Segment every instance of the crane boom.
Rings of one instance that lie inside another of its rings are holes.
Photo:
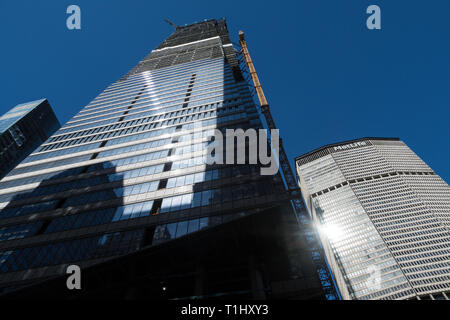
[[[289,195],[295,210],[296,215],[303,227],[303,239],[308,245],[311,251],[313,261],[316,266],[317,272],[327,299],[338,299],[339,295],[333,283],[334,282],[325,259],[322,247],[319,244],[318,238],[311,220],[307,213],[301,196],[301,192],[294,175],[280,137],[279,146],[279,162],[288,190]],[[239,31],[240,44],[242,49],[240,53],[242,54],[250,75],[259,100],[261,111],[266,121],[267,125],[270,130],[277,129],[270,111],[269,105],[265,96],[246,44],[244,33]]]
[[[241,31],[239,31],[240,44],[242,49],[242,53],[247,66],[255,88],[260,104],[261,111],[264,116],[269,129],[277,129],[274,121],[270,111],[269,105],[265,96],[257,74],[248,50],[245,39],[244,33]],[[295,197],[300,197],[300,190],[295,178],[283,145],[280,137],[279,150],[279,161],[281,168],[282,173],[286,182],[288,188],[288,192]]]
[[[165,17],[164,21],[171,25],[176,31],[177,27],[173,22],[166,18]]]

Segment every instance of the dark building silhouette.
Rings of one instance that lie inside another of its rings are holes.
[[[46,99],[42,99],[17,105],[12,109],[0,117],[0,180],[12,169],[40,145],[46,141],[56,130],[61,127],[50,105]]]
[[[26,297],[155,299],[198,298],[290,298],[315,299],[334,298],[325,294],[322,286],[331,286],[313,264],[314,255],[305,239],[307,235],[299,224],[280,174],[265,176],[260,174],[261,164],[207,164],[206,159],[214,130],[264,128],[239,64],[224,20],[210,20],[179,28],[125,76],[108,87],[0,182],[0,233],[11,235],[13,230],[19,237],[0,240],[0,285],[5,297],[16,298]],[[66,290],[66,267],[71,264],[79,265],[82,270],[82,290]]]

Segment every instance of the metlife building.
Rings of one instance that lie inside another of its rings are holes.
[[[325,146],[296,158],[297,173],[305,201],[318,229],[322,243],[342,297],[347,299],[450,299],[450,187],[418,156],[403,142],[398,139],[384,138],[364,138]]]

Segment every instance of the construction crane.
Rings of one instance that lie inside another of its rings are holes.
[[[295,178],[283,145],[281,137],[280,136],[279,147],[279,162],[282,174],[285,180],[290,198],[295,209],[296,214],[308,235],[304,239],[308,244],[311,250],[313,259],[323,288],[328,298],[337,300],[339,296],[333,283],[334,282],[330,273],[326,262],[324,258],[324,254],[322,249],[319,245],[318,239],[310,218],[307,214],[301,195],[300,189]],[[265,96],[260,82],[247,47],[244,32],[239,31],[239,38],[241,49],[240,53],[243,57],[247,67],[257,94],[261,110],[267,124],[269,130],[277,129],[273,118],[270,111],[269,105]]]
[[[177,25],[176,25],[171,21],[169,19],[165,18],[164,21],[166,22],[170,25],[176,30],[177,29]]]
[[[240,43],[242,49],[241,51],[253,82],[260,104],[261,111],[264,116],[269,129],[270,130],[277,129],[274,121],[270,111],[269,105],[265,96],[257,74],[248,50],[245,39],[244,33],[241,31],[239,31],[239,35]],[[283,175],[285,179],[288,188],[288,192],[294,197],[300,197],[300,190],[295,178],[283,145],[281,137],[280,136],[279,149],[279,161]]]

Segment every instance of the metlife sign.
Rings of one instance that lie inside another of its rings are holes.
[[[337,152],[346,150],[353,149],[357,148],[371,145],[372,144],[368,141],[357,141],[359,142],[355,142],[343,145],[335,146],[329,148],[328,150],[331,152]]]

